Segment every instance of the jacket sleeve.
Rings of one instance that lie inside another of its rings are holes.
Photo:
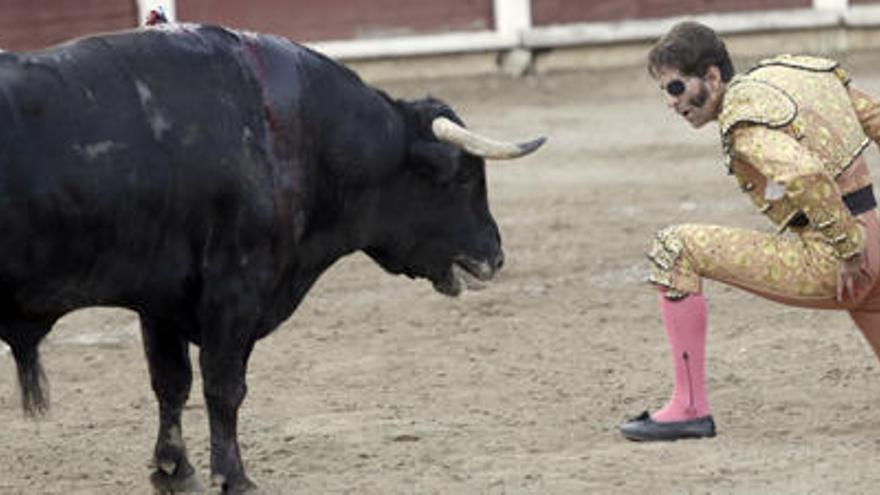
[[[866,135],[876,143],[880,144],[880,101],[868,94],[861,91],[849,84],[848,87],[850,98],[859,121]]]
[[[833,248],[839,259],[848,259],[861,253],[864,245],[864,233],[843,202],[839,188],[834,180],[810,152],[790,136],[780,131],[761,126],[741,126],[732,131],[732,156],[736,159],[748,163],[760,172],[768,181],[765,191],[765,199],[772,201],[780,199],[783,194],[792,205],[804,213],[813,225]],[[772,197],[775,193],[781,197]]]

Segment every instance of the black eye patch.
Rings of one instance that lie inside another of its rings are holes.
[[[674,96],[678,96],[684,93],[686,88],[685,83],[680,79],[675,79],[666,84],[664,89],[669,95]]]

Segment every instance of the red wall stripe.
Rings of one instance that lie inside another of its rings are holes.
[[[480,31],[494,29],[492,0],[300,0],[292,2],[288,0],[177,0],[177,18],[182,21],[217,23],[234,27],[269,32],[300,41],[370,38],[404,35],[439,33],[451,31]]]
[[[714,12],[723,13],[747,11],[812,7],[812,0],[596,0],[584,1],[562,0],[532,0],[532,8],[533,24],[538,26],[556,24],[654,18],[682,15],[693,15]]]
[[[109,31],[133,27],[138,24],[137,13],[136,0],[42,0],[35,2],[31,0],[0,0],[0,48],[19,51],[39,48],[58,43],[71,38],[102,31]]]

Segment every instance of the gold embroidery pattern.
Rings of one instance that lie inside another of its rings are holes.
[[[864,246],[864,234],[852,218],[845,205],[839,201],[831,201],[840,193],[827,175],[808,175],[799,177],[791,181],[790,188],[794,193],[803,196],[800,203],[805,214],[817,228],[824,241],[830,244],[838,258],[848,259],[860,253]]]
[[[735,126],[746,123],[763,125],[772,128],[779,128],[789,124],[796,118],[798,107],[794,100],[783,91],[769,82],[749,79],[745,76],[736,76],[729,85],[725,93],[723,107],[719,120],[722,136],[726,136]]]
[[[697,224],[685,224],[667,228],[658,233],[649,257],[654,263],[648,281],[665,289],[668,297],[682,297],[688,294],[701,292],[701,277],[735,284],[745,288],[787,296],[809,298],[833,298],[836,290],[837,259],[833,249],[816,232],[807,232],[799,236],[783,236],[743,229]],[[657,253],[663,264],[658,264]]]
[[[764,59],[758,62],[752,70],[762,67],[776,65],[780,65],[805,70],[820,72],[829,72],[839,68],[838,62],[830,59],[803,55],[782,54],[778,56]]]
[[[756,207],[783,231],[790,221],[802,212],[813,225],[828,224],[826,228],[816,230],[833,248],[838,257],[845,259],[859,252],[863,248],[864,239],[851,216],[842,203],[834,180],[850,167],[870,141],[861,125],[856,101],[851,100],[849,91],[842,83],[849,79],[835,61],[812,57],[782,56],[760,62],[756,67],[734,79],[727,89],[719,119],[722,142],[729,172],[733,173]],[[782,195],[775,192],[781,188],[785,191]],[[750,189],[743,184],[755,184]]]
[[[846,88],[842,83],[848,82],[848,75],[835,61],[813,57],[782,56],[763,61],[746,73],[735,77],[728,87],[719,119],[723,147],[729,171],[732,167],[730,152],[733,148],[731,132],[740,124],[762,125],[771,128],[777,128],[796,139],[813,153],[830,175],[836,177],[845,171],[870,142],[859,122],[858,116]]]
[[[691,268],[689,260],[681,256],[685,247],[677,234],[678,226],[662,229],[655,236],[651,250],[646,255],[652,263],[652,269],[647,281],[666,288],[666,297],[670,299],[680,299],[689,293],[700,292],[700,276]]]

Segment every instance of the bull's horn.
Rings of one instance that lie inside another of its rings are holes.
[[[542,137],[522,143],[501,142],[478,134],[467,129],[445,117],[436,117],[432,123],[432,131],[438,140],[456,145],[460,147],[471,154],[491,159],[512,159],[521,157],[535,151],[545,142],[546,138]]]

